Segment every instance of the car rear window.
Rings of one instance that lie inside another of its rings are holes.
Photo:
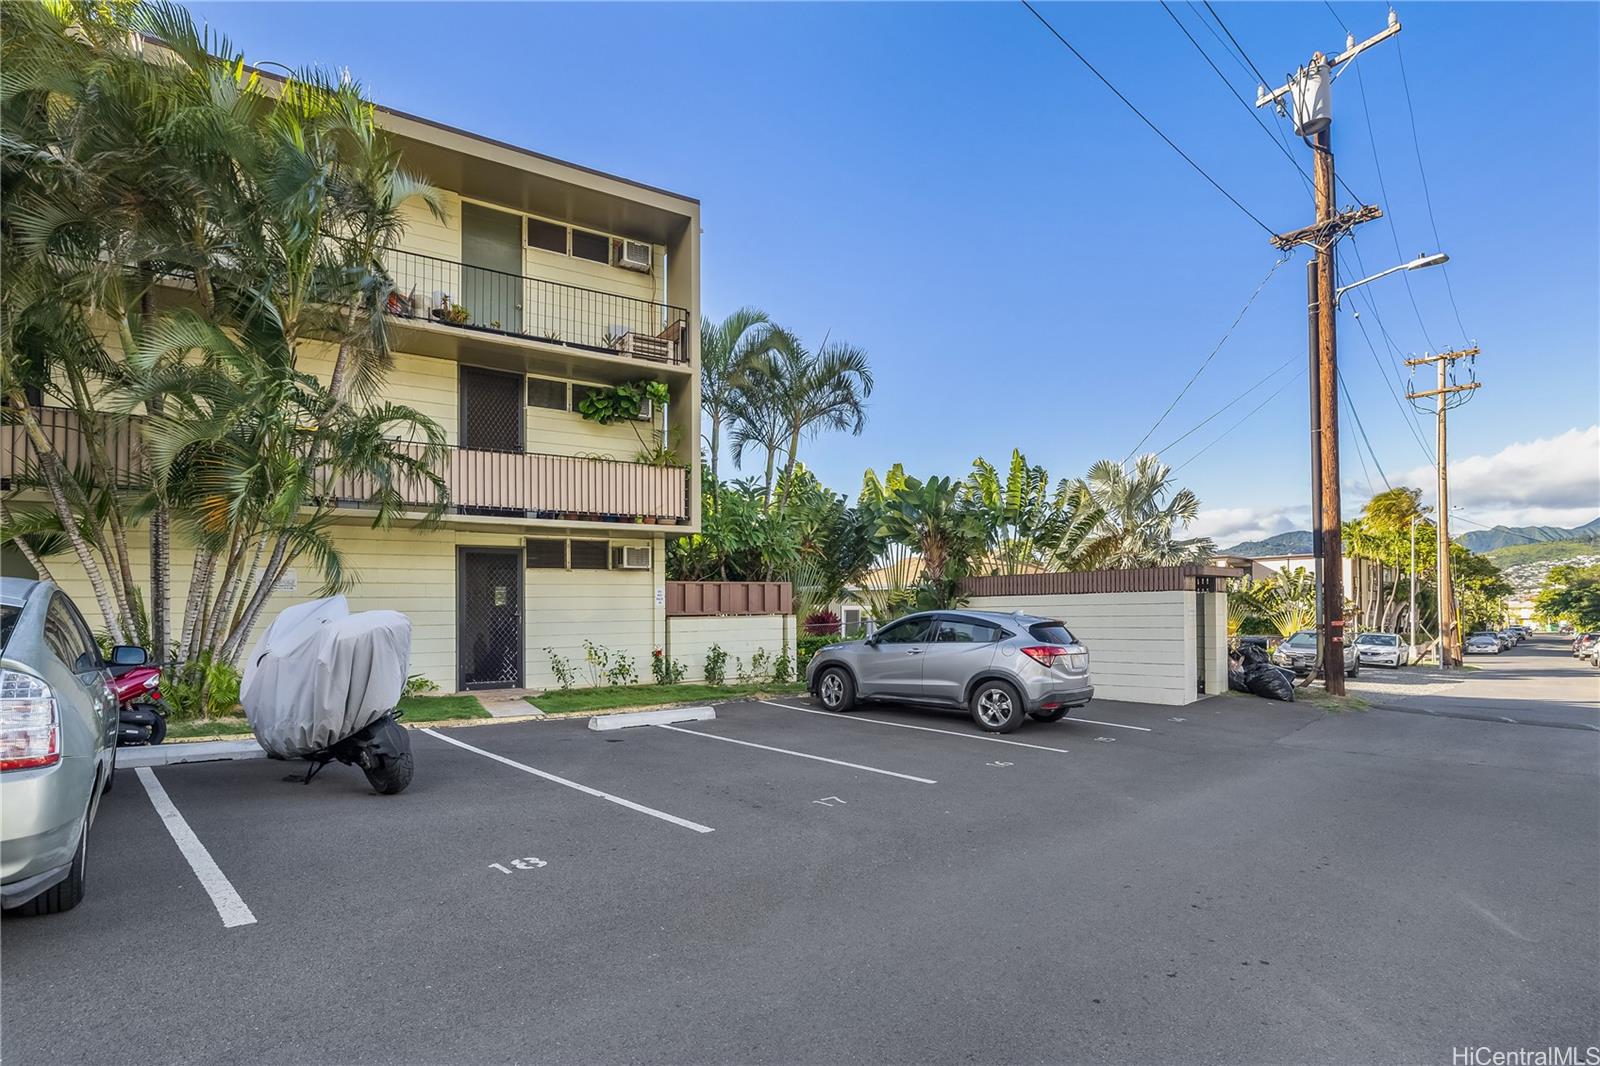
[[[1065,645],[1075,643],[1075,639],[1062,622],[1056,621],[1034,623],[1029,626],[1029,633],[1035,639],[1045,643]]]
[[[8,644],[21,613],[21,606],[9,604],[2,604],[0,608],[0,651],[3,651]]]

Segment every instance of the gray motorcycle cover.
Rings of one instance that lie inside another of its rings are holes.
[[[337,596],[288,607],[274,620],[245,662],[240,698],[258,742],[270,753],[290,757],[307,756],[355,733],[398,705],[408,674],[411,627],[408,617],[395,611],[371,611],[351,614],[345,597]]]

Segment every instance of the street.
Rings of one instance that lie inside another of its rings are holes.
[[[78,909],[49,919],[5,919],[5,1052],[15,1062],[216,1062],[1340,1061],[1448,1061],[1452,1046],[1531,1047],[1595,1044],[1600,1007],[1597,775],[1600,733],[1383,710],[1335,714],[1245,697],[1220,697],[1182,709],[1097,701],[1072,718],[997,738],[974,733],[964,716],[879,706],[828,716],[802,698],[718,706],[715,721],[597,733],[572,720],[415,733],[417,780],[399,797],[373,796],[358,773],[335,766],[308,786],[283,780],[294,767],[270,760],[163,767],[151,775],[222,878],[203,880],[142,779],[123,769],[91,838],[89,895]],[[1462,707],[1530,702],[1504,693],[1535,683],[1548,715],[1592,713],[1594,686],[1549,637],[1483,665],[1484,696],[1455,696]]]

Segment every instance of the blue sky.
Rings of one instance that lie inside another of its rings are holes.
[[[801,456],[831,486],[854,494],[863,468],[903,461],[911,473],[964,473],[978,454],[1000,463],[1015,445],[1059,477],[1131,450],[1220,338],[1277,257],[1261,229],[1190,169],[1017,4],[189,4],[256,61],[347,67],[384,104],[700,198],[704,222],[703,306],[713,317],[752,303],[813,342],[827,333],[867,348],[878,376],[866,433],[809,441]],[[1426,459],[1389,387],[1404,391],[1386,333],[1402,356],[1478,340],[1483,389],[1451,418],[1452,456],[1462,461],[1454,498],[1477,521],[1583,522],[1600,510],[1600,178],[1593,57],[1600,45],[1600,5],[1411,3],[1399,7],[1404,32],[1361,58],[1334,86],[1334,148],[1341,176],[1389,216],[1358,230],[1360,257],[1370,273],[1436,247],[1413,141],[1412,113],[1464,337],[1438,269],[1382,279],[1347,304],[1340,323],[1342,373],[1377,460],[1368,455],[1346,406],[1343,458],[1348,510],[1384,480],[1422,485]],[[1200,529],[1223,541],[1303,525],[1307,490],[1304,252],[1278,269],[1222,350],[1145,447],[1165,446],[1286,361],[1287,369],[1165,454],[1207,508]],[[1310,193],[1270,136],[1257,126],[1158,4],[1041,4],[1042,12],[1116,85],[1253,213],[1279,231],[1311,220]],[[1345,33],[1324,4],[1220,3],[1216,9],[1255,64],[1276,81],[1315,50],[1340,49]],[[1255,84],[1186,4],[1172,6],[1240,94],[1253,100]],[[1386,5],[1338,1],[1332,6],[1359,38],[1383,28]],[[1309,151],[1290,136],[1289,152],[1309,168]],[[1432,418],[1414,424],[1431,447]],[[1401,48],[1414,110],[1401,84]],[[1369,352],[1353,309],[1377,348]]]

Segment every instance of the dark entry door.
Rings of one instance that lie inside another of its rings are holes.
[[[461,447],[471,449],[520,452],[523,446],[523,429],[524,409],[522,376],[463,366],[460,371],[459,434]]]
[[[461,689],[522,687],[522,561],[519,549],[460,548],[458,562],[458,605],[457,628],[458,666]]]
[[[462,303],[468,310],[472,324],[513,333],[522,332],[522,221],[520,216],[471,204],[462,204]]]

